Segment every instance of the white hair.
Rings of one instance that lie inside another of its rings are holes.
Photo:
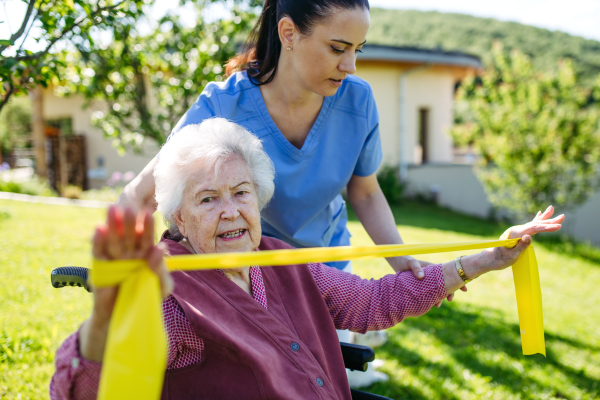
[[[255,136],[242,127],[223,118],[211,118],[199,124],[187,125],[174,135],[170,139],[161,150],[158,162],[154,169],[155,189],[155,197],[158,205],[157,210],[163,215],[172,235],[180,236],[174,218],[181,206],[184,190],[188,179],[194,172],[187,167],[199,160],[205,160],[214,165],[215,171],[232,154],[237,154],[243,159],[249,168],[258,199],[259,211],[267,204],[273,195],[275,170],[271,160],[264,150],[260,140]]]

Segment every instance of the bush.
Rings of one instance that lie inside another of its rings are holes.
[[[0,192],[7,192],[49,197],[56,197],[57,193],[52,189],[47,181],[37,177],[33,177],[31,180],[19,182],[0,180]]]
[[[383,166],[378,173],[377,178],[384,195],[390,205],[396,205],[402,203],[404,196],[405,184],[401,183],[398,176],[397,168],[390,166]]]
[[[505,209],[517,215],[524,213],[533,214],[551,204],[558,208],[568,209],[584,203],[600,186],[600,91],[596,92],[581,85],[573,63],[567,59],[560,62],[552,73],[541,73],[534,68],[529,57],[517,50],[507,53],[499,43],[493,47],[494,61],[481,76],[470,75],[457,91],[457,99],[468,103],[470,118],[456,125],[452,132],[454,142],[460,145],[472,144],[481,156],[477,161],[475,170],[492,204],[500,209]]]
[[[9,154],[14,148],[18,146],[19,139],[26,139],[31,131],[31,100],[24,95],[19,97],[12,97],[0,113],[0,151],[4,154]]]
[[[22,190],[21,185],[15,182],[10,181],[6,181],[0,180],[0,190],[1,192],[22,193]]]

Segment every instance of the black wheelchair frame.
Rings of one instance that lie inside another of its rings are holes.
[[[90,292],[92,291],[88,285],[88,275],[89,269],[83,267],[69,266],[55,268],[51,273],[51,283],[54,288],[73,287],[81,287]],[[355,344],[340,342],[341,349],[345,367],[351,370],[355,370],[365,372],[368,367],[368,363],[374,360],[375,354],[372,348],[365,346]],[[357,390],[351,389],[352,400],[392,400],[386,397]]]

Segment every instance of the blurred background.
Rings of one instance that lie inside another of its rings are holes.
[[[600,306],[600,158],[600,3],[596,0],[531,0],[495,2],[466,1],[378,1],[371,1],[371,26],[363,52],[358,55],[356,75],[371,83],[378,106],[384,157],[378,176],[403,236],[413,243],[461,241],[497,237],[511,222],[524,220],[550,204],[568,217],[563,231],[538,240],[543,293],[548,357],[521,355],[511,270],[477,283],[456,301],[389,330],[390,340],[377,352],[391,381],[374,384],[369,390],[394,398],[455,399],[589,399],[600,398],[600,324],[596,311]],[[66,264],[89,266],[89,240],[93,227],[104,218],[104,209],[156,154],[172,129],[209,81],[224,81],[224,64],[239,50],[261,10],[260,1],[40,1],[0,0],[0,200],[0,285],[0,298],[5,306],[0,314],[0,398],[46,398],[54,351],[60,343],[89,312],[90,298],[83,290],[53,290],[47,280],[51,269]],[[358,275],[376,278],[390,272],[383,262],[357,262]],[[369,244],[368,237],[351,211],[353,245]],[[456,256],[447,253],[426,258],[434,263]]]

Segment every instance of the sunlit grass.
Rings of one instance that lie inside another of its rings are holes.
[[[452,303],[445,302],[440,309],[433,309],[423,317],[409,319],[388,331],[390,339],[387,344],[376,350],[377,357],[386,361],[382,370],[390,375],[390,382],[374,385],[367,390],[398,399],[549,399],[555,398],[595,399],[600,397],[600,292],[600,265],[574,256],[566,256],[553,251],[551,244],[535,244],[539,267],[542,289],[547,355],[522,356],[515,294],[511,269],[485,275],[468,285],[469,291],[465,293],[459,292]],[[495,223],[462,216],[442,209],[407,204],[394,210],[397,222],[407,224],[398,226],[407,243],[438,243],[490,239],[498,236],[505,228]],[[354,272],[364,277],[379,277],[392,270],[384,260],[354,262]],[[350,222],[353,246],[372,243],[359,222]],[[445,253],[419,257],[434,263],[451,260],[464,253]],[[471,229],[479,235],[467,234]]]
[[[394,398],[433,399],[535,399],[554,398],[587,399],[600,398],[600,321],[597,315],[600,308],[600,265],[575,257],[562,255],[543,245],[536,245],[536,251],[540,266],[548,356],[523,356],[521,351],[514,290],[510,270],[485,276],[469,285],[469,293],[459,293],[456,300],[419,318],[410,319],[390,330],[390,339],[386,345],[377,349],[377,356],[387,361],[382,369],[391,376],[390,382],[374,385],[366,390]],[[94,227],[105,218],[105,210],[34,204],[0,200],[0,300],[3,308],[0,314],[0,399],[33,399],[48,398],[48,384],[54,369],[53,360],[55,351],[67,335],[74,331],[89,313],[92,297],[81,289],[52,289],[49,276],[51,269],[65,265],[90,266],[90,238]],[[505,227],[430,207],[420,207],[410,204],[395,210],[400,231],[408,243],[454,242],[497,237]],[[392,271],[384,260],[355,262],[355,271],[363,277],[379,277]],[[371,241],[358,223],[350,222],[354,245],[365,245]],[[451,259],[458,254],[449,253],[422,257],[433,263]]]

